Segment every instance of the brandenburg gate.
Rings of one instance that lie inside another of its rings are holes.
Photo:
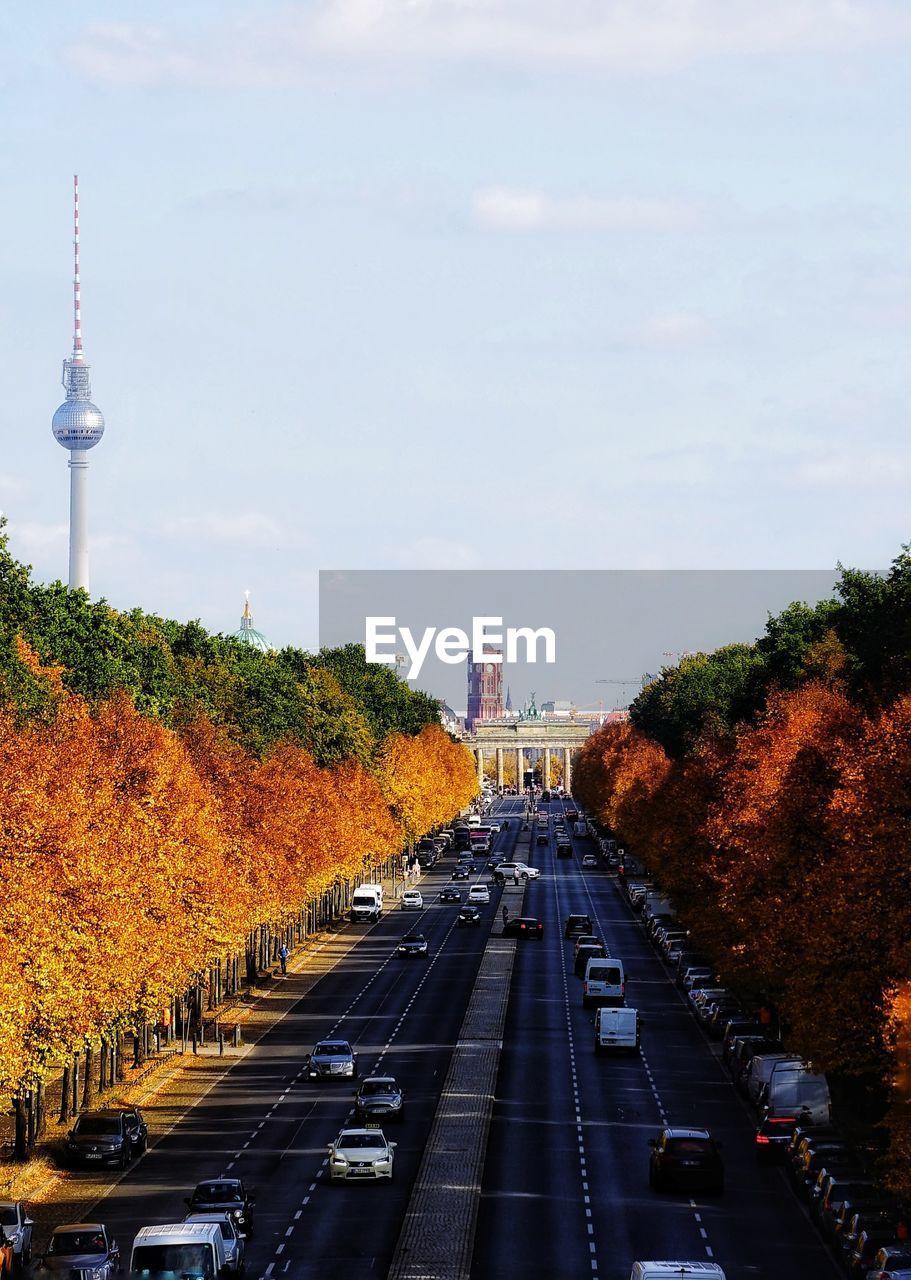
[[[483,780],[485,753],[496,753],[496,785],[502,789],[504,782],[504,752],[515,752],[518,788],[521,793],[525,766],[525,751],[543,752],[544,760],[543,778],[549,781],[552,752],[563,751],[563,785],[566,791],[571,790],[571,755],[589,738],[593,725],[588,717],[577,719],[570,717],[515,718],[511,717],[498,720],[476,721],[473,732],[463,740],[472,749],[476,757],[479,781]]]

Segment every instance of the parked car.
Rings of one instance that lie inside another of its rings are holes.
[[[29,1265],[31,1258],[34,1220],[28,1215],[25,1205],[20,1201],[2,1201],[0,1205],[0,1229],[11,1246],[16,1268],[21,1269]]]
[[[503,936],[514,936],[521,939],[542,939],[544,931],[543,924],[539,919],[530,917],[513,917],[508,919],[503,929]]]
[[[706,1128],[667,1128],[661,1130],[657,1138],[649,1140],[652,1150],[649,1162],[649,1184],[655,1190],[676,1189],[699,1189],[721,1194],[724,1187],[724,1168],[718,1144]]]
[[[68,1280],[72,1275],[89,1276],[94,1280],[114,1280],[120,1268],[120,1251],[116,1241],[103,1223],[80,1223],[62,1225],[54,1228],[42,1260],[43,1268],[52,1274]]]
[[[372,1122],[381,1123],[391,1120],[403,1121],[404,1117],[404,1092],[392,1076],[369,1076],[364,1079],[355,1095],[355,1115],[358,1121],[365,1124]]]
[[[65,1147],[68,1163],[74,1166],[90,1165],[126,1167],[133,1153],[133,1143],[125,1112],[119,1109],[108,1109],[84,1113],[78,1117],[73,1128],[68,1133]]]
[[[760,1024],[750,1020],[747,1015],[731,1017],[725,1025],[722,1040],[722,1059],[728,1065],[735,1042],[738,1037],[754,1037],[758,1039],[766,1038],[763,1029]]]
[[[757,1162],[764,1164],[781,1163],[785,1158],[795,1125],[795,1117],[774,1117],[767,1114],[759,1121],[754,1141]]]
[[[241,1235],[247,1239],[253,1236],[253,1207],[256,1199],[239,1178],[220,1178],[199,1183],[190,1197],[185,1200],[191,1214],[210,1213],[230,1213]]]
[[[318,1042],[311,1053],[304,1058],[305,1077],[309,1080],[328,1079],[357,1078],[357,1060],[349,1041],[339,1039]]]

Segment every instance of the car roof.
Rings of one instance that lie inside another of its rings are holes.
[[[397,1082],[393,1076],[371,1075],[364,1078],[361,1084],[372,1083],[383,1083],[396,1084]]]
[[[197,1184],[197,1189],[204,1187],[215,1186],[232,1186],[241,1187],[242,1183],[241,1179],[228,1177],[216,1177],[203,1180]]]
[[[96,1223],[73,1223],[65,1224],[55,1227],[52,1234],[80,1231],[90,1231],[101,1232],[106,1231],[104,1224],[95,1222]]]
[[[709,1130],[702,1128],[689,1128],[667,1127],[663,1131],[665,1136],[671,1138],[695,1138],[710,1139],[712,1135]]]
[[[328,1039],[317,1042],[315,1049],[328,1048],[349,1048],[350,1044],[347,1040],[337,1039]],[[230,1181],[230,1179],[217,1179],[217,1181]]]
[[[381,1138],[385,1141],[385,1136],[382,1130],[375,1128],[354,1127],[341,1130],[336,1141],[339,1142],[345,1138],[357,1135]]]

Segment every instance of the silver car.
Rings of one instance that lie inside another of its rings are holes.
[[[28,1215],[22,1202],[16,1201],[0,1202],[0,1227],[13,1248],[16,1268],[20,1270],[29,1264],[31,1257],[33,1221]]]
[[[350,1044],[343,1040],[327,1040],[317,1043],[311,1054],[306,1057],[304,1063],[306,1078],[310,1080],[338,1078],[354,1079],[357,1075],[357,1060]]]
[[[186,1215],[184,1221],[188,1223],[216,1223],[220,1226],[224,1247],[226,1267],[231,1276],[245,1276],[245,1240],[238,1232],[232,1212],[222,1212],[202,1213]]]
[[[395,1142],[388,1142],[382,1130],[377,1128],[353,1128],[342,1130],[335,1141],[328,1146],[330,1182],[393,1180],[393,1174]]]

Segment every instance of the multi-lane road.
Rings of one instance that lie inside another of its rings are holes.
[[[830,1280],[837,1273],[779,1170],[758,1168],[753,1158],[753,1119],[729,1082],[713,1045],[696,1025],[613,880],[601,870],[581,872],[587,841],[577,841],[575,858],[556,860],[552,834],[547,845],[531,849],[542,876],[528,886],[524,911],[544,920],[544,940],[518,946],[475,1241],[472,1280],[509,1276],[628,1278],[634,1258],[715,1259],[731,1280]],[[185,1198],[198,1181],[223,1174],[242,1177],[256,1192],[256,1235],[248,1244],[248,1275],[295,1280],[353,1280],[386,1274],[491,923],[500,913],[495,890],[480,930],[456,928],[458,906],[437,901],[454,863],[450,856],[423,879],[424,913],[391,910],[374,926],[347,926],[354,944],[338,964],[119,1181],[93,1212],[113,1229],[126,1253],[139,1226],[183,1219]],[[399,1143],[393,1184],[331,1187],[326,1176],[326,1147],[349,1117],[354,1085],[306,1084],[301,1059],[317,1039],[342,1035],[356,1046],[361,1076],[378,1069],[395,1075],[407,1091],[407,1118],[387,1133]],[[592,1014],[581,1006],[580,982],[572,975],[572,944],[563,940],[562,922],[569,912],[586,912],[627,972],[627,1001],[642,1011],[642,1056],[613,1060],[594,1056]],[[723,1198],[653,1193],[647,1185],[648,1142],[664,1119],[673,1124],[708,1126],[723,1143],[728,1180]],[[509,857],[521,828],[521,799],[499,801],[498,813],[513,819],[496,840],[496,853]],[[431,947],[428,961],[399,959],[394,947],[411,926],[425,932]]]

